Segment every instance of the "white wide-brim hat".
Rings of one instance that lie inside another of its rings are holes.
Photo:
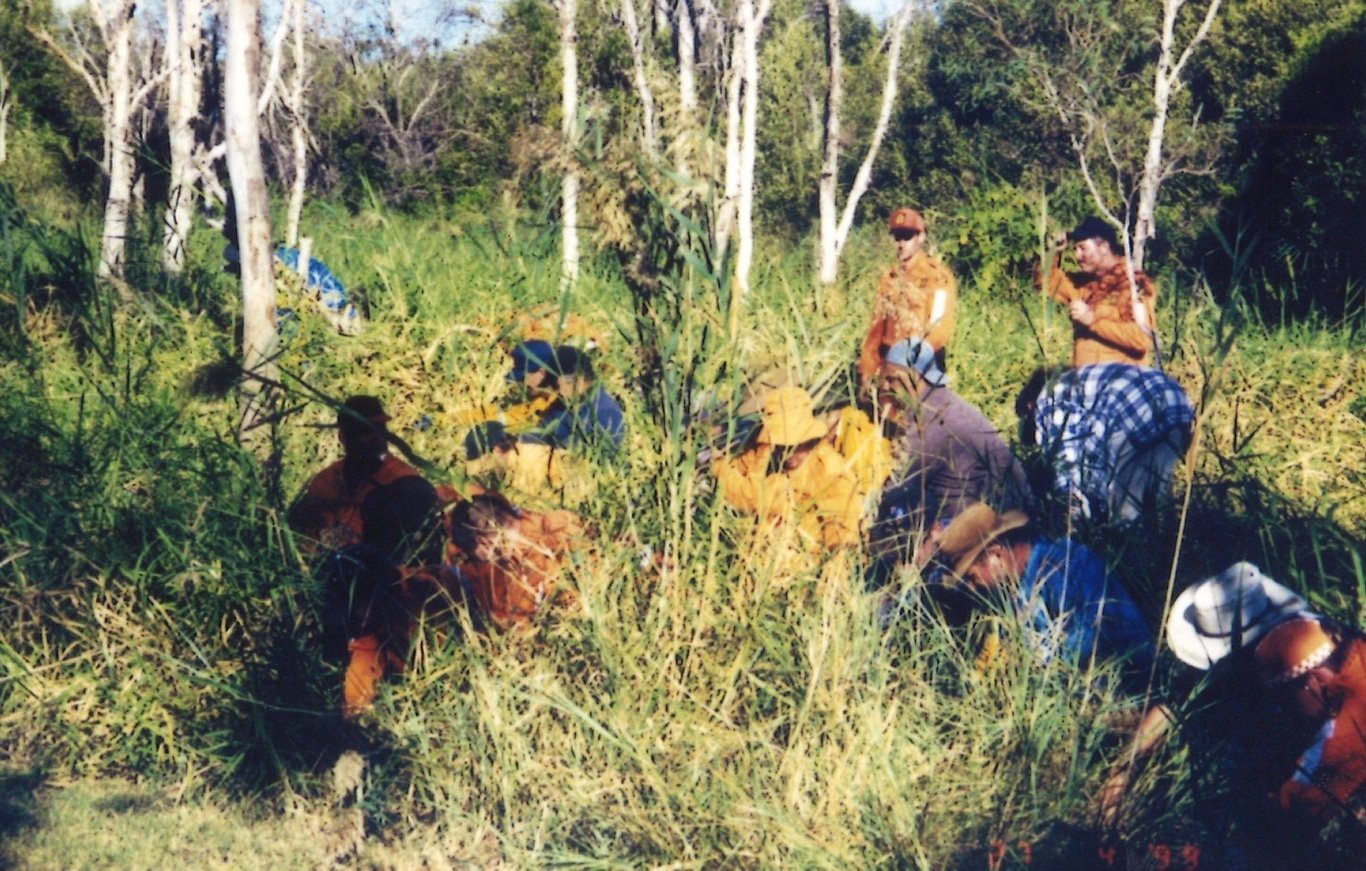
[[[1174,654],[1185,663],[1200,669],[1207,669],[1237,649],[1253,644],[1274,627],[1289,619],[1310,614],[1304,600],[1290,590],[1262,574],[1256,565],[1240,561],[1218,575],[1193,584],[1177,597],[1167,621],[1167,641]]]

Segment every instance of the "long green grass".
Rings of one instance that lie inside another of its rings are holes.
[[[793,568],[752,543],[751,525],[717,502],[684,419],[695,394],[713,402],[737,395],[745,373],[782,365],[837,391],[862,335],[876,272],[889,255],[879,235],[853,240],[839,288],[812,289],[804,255],[769,251],[734,336],[724,332],[726,291],[703,261],[682,259],[668,276],[676,318],[644,310],[615,259],[593,260],[573,294],[561,295],[552,233],[511,221],[468,227],[373,212],[355,217],[316,207],[307,223],[317,256],[369,296],[375,318],[360,337],[342,338],[306,314],[282,353],[281,415],[272,433],[278,465],[262,464],[237,449],[234,395],[221,389],[232,347],[233,283],[217,272],[219,239],[199,236],[188,281],[145,288],[131,308],[80,278],[80,239],[8,215],[2,312],[5,440],[0,448],[0,776],[14,823],[0,830],[0,856],[19,866],[155,866],[309,867],[353,863],[383,867],[511,866],[854,867],[1083,867],[1105,846],[1148,862],[1150,844],[1201,845],[1213,856],[1230,833],[1196,805],[1223,787],[1178,741],[1149,766],[1117,831],[1099,825],[1095,797],[1111,766],[1124,759],[1123,708],[1097,674],[1036,666],[1005,625],[1003,653],[990,667],[976,663],[987,620],[964,633],[917,609],[885,632],[855,553]],[[340,675],[319,654],[314,581],[280,517],[290,498],[338,451],[329,402],[361,391],[385,398],[397,432],[440,480],[461,485],[459,412],[501,395],[508,348],[545,306],[576,314],[602,339],[601,376],[626,404],[630,434],[620,462],[594,468],[596,492],[580,509],[597,528],[572,561],[581,607],[518,635],[476,635],[464,622],[424,627],[404,677],[387,684],[371,719],[357,727],[338,717]],[[1163,282],[1167,367],[1200,402],[1200,437],[1178,481],[1176,506],[1148,541],[1091,532],[1157,626],[1172,590],[1244,558],[1306,594],[1319,609],[1357,621],[1366,615],[1366,577],[1359,554],[1366,513],[1360,336],[1327,326],[1268,328],[1203,303],[1179,283]],[[950,366],[955,388],[1012,433],[1014,393],[1035,366],[1065,360],[1070,345],[1065,317],[1006,281],[964,289]],[[332,775],[354,752],[366,761],[359,781],[338,789]],[[647,386],[639,367],[651,349],[668,361],[664,379]],[[113,829],[137,841],[114,848],[88,832]],[[642,565],[643,546],[664,558]]]

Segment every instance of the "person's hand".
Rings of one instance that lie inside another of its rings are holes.
[[[1051,246],[1050,250],[1055,254],[1059,254],[1066,250],[1070,241],[1066,232],[1061,232],[1054,235],[1051,240]]]
[[[1069,302],[1069,314],[1072,320],[1076,323],[1089,328],[1096,320],[1095,312],[1084,300],[1076,299]]]

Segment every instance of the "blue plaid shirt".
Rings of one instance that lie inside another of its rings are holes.
[[[1125,363],[1102,363],[1065,371],[1039,397],[1034,415],[1039,444],[1054,469],[1054,488],[1060,492],[1080,491],[1093,499],[1099,494],[1091,492],[1108,484],[1115,476],[1111,446],[1120,434],[1137,450],[1153,445],[1177,429],[1189,438],[1194,416],[1189,398],[1177,382],[1159,370]]]

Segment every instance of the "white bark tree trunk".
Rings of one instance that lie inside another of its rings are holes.
[[[287,245],[293,247],[298,244],[299,228],[307,181],[307,117],[305,103],[307,67],[304,39],[304,0],[289,0],[292,22],[293,69],[286,101],[291,128],[291,139],[293,166],[293,175],[288,207],[285,240]]]
[[[825,0],[827,24],[826,45],[828,81],[824,118],[824,153],[818,184],[819,239],[818,244],[818,277],[821,284],[833,284],[837,277],[838,266],[837,221],[837,194],[840,150],[840,133],[843,105],[843,72],[839,16],[842,0]]]
[[[837,226],[833,225],[833,216],[837,208],[836,193],[838,189],[837,163],[838,150],[835,157],[836,163],[828,181],[823,166],[821,185],[830,184],[830,223],[827,223],[825,192],[822,187],[820,203],[821,211],[818,276],[822,284],[831,285],[837,280],[839,259],[846,242],[858,205],[870,182],[872,169],[889,126],[891,115],[898,93],[899,66],[905,31],[911,13],[913,0],[907,0],[900,11],[889,20],[888,45],[888,67],[883,89],[878,119],[866,153],[852,184]],[[829,160],[830,140],[834,140],[838,149],[838,117],[833,135],[827,126],[827,160]]]
[[[243,349],[244,386],[239,434],[249,441],[263,409],[268,385],[278,380],[273,357],[277,342],[270,214],[258,125],[256,84],[260,66],[259,0],[227,0],[227,33],[224,72],[225,123],[227,134],[226,160],[234,198],[240,255],[244,318]]]
[[[134,0],[119,0],[100,21],[108,52],[105,76],[106,98],[103,105],[104,135],[104,158],[108,181],[98,274],[101,279],[122,278],[135,166],[135,145],[133,137],[133,76],[131,64],[135,6]]]
[[[1159,42],[1159,55],[1154,78],[1153,103],[1154,111],[1139,186],[1139,199],[1130,255],[1132,269],[1142,269],[1147,244],[1156,234],[1155,209],[1161,185],[1171,174],[1164,158],[1164,143],[1171,98],[1183,85],[1181,75],[1194,50],[1206,39],[1223,0],[1210,0],[1200,25],[1177,58],[1175,54],[1175,32],[1176,20],[1186,0],[1163,0],[1163,19]]]
[[[194,213],[195,192],[199,182],[199,172],[196,162],[196,140],[192,122],[199,116],[202,93],[202,20],[204,11],[202,0],[166,0],[167,32],[168,95],[167,118],[170,159],[169,193],[163,230],[162,265],[167,274],[178,275],[184,268],[186,247]]]
[[[742,302],[749,290],[749,278],[753,257],[753,212],[755,169],[757,145],[757,117],[759,80],[758,37],[769,8],[769,0],[763,0],[756,10],[752,0],[741,0],[741,33],[743,40],[743,97],[742,118],[743,136],[740,148],[740,164],[738,197],[736,273],[735,295]]]
[[[572,150],[578,147],[577,111],[578,101],[577,38],[577,0],[557,0],[559,18],[562,73],[562,132],[566,145]],[[571,168],[566,173],[562,182],[562,284],[569,290],[577,284],[580,261],[578,231],[578,208],[579,176],[576,169]]]
[[[7,158],[8,119],[13,106],[13,97],[8,77],[2,61],[0,61],[0,168],[4,165]]]
[[[641,141],[643,149],[650,160],[655,161],[658,157],[658,132],[656,126],[654,97],[648,74],[644,39],[638,24],[633,0],[621,0],[621,10],[623,23],[631,49],[633,64],[633,74],[638,95],[641,101],[642,117]]]

